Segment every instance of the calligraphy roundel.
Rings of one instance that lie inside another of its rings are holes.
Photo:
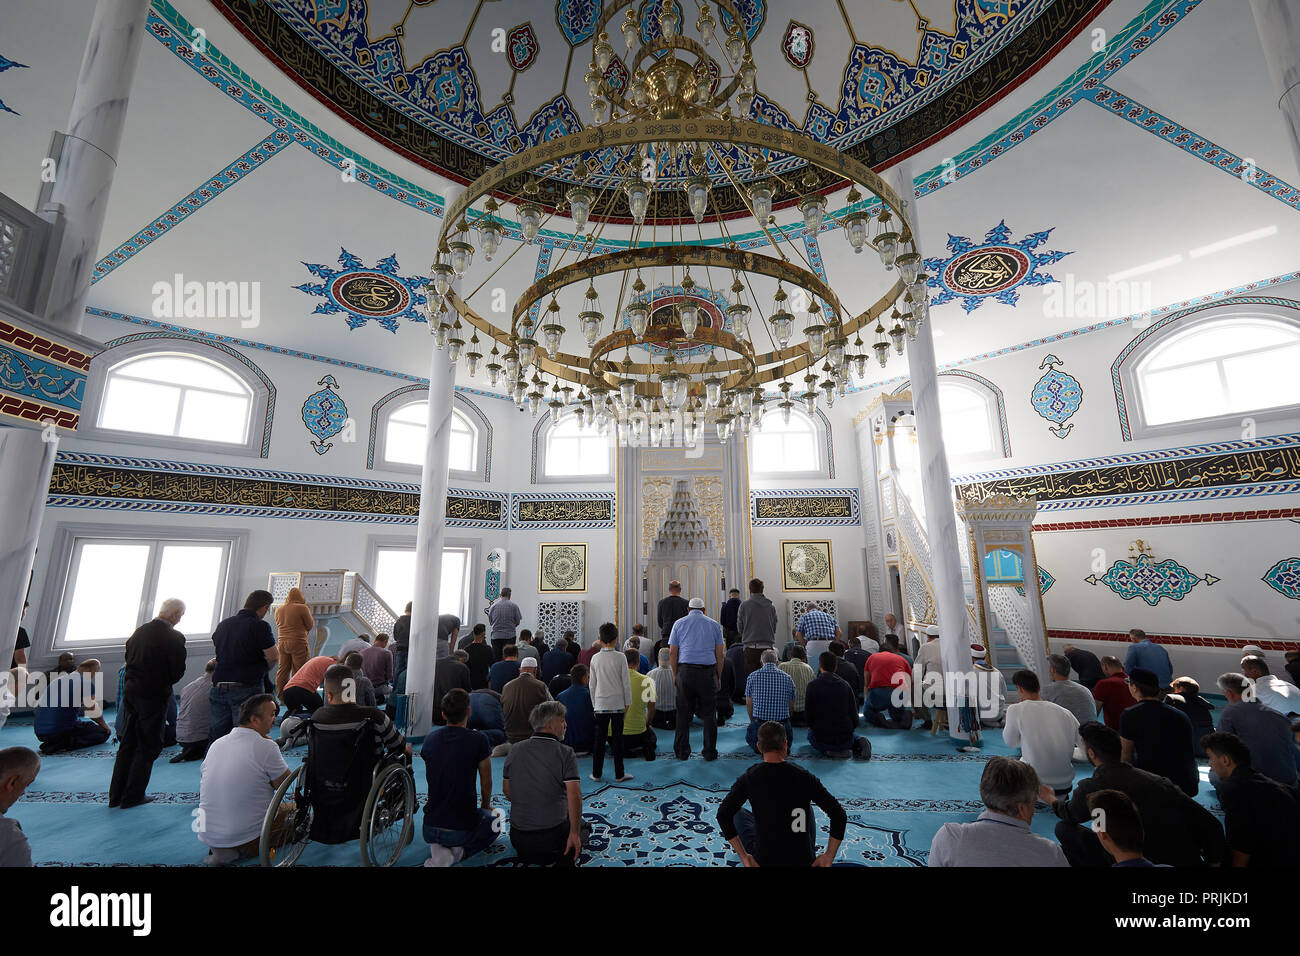
[[[584,556],[578,548],[567,546],[553,546],[545,548],[542,563],[542,573],[543,589],[549,591],[576,591],[585,589],[586,568]]]
[[[357,271],[343,274],[333,280],[329,291],[335,300],[354,313],[374,318],[400,315],[411,306],[411,296],[409,290],[389,276],[373,271]]]
[[[1032,265],[1028,256],[1020,250],[1009,246],[984,246],[969,251],[953,259],[945,268],[944,283],[948,288],[961,295],[972,296],[995,295],[1020,283],[1030,271]]]
[[[832,590],[829,542],[782,542],[783,572],[783,590]]]

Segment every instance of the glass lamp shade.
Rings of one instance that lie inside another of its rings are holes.
[[[609,405],[610,394],[609,390],[603,387],[592,388],[590,393],[593,406],[598,413],[606,413]]]
[[[750,94],[754,91],[756,71],[752,61],[747,55],[742,62],[739,72],[739,77],[742,90]]]
[[[819,385],[823,400],[828,408],[833,406],[836,395],[836,383],[830,379],[826,379]]]
[[[687,301],[678,306],[678,314],[683,332],[687,337],[693,336],[698,326],[699,318],[699,309],[693,302]]]
[[[590,215],[593,199],[592,193],[583,187],[574,187],[567,192],[567,197],[570,207],[570,214],[579,233],[584,231]]]
[[[816,411],[817,391],[810,389],[802,394],[801,399],[809,415],[811,415]]]
[[[919,331],[920,322],[913,313],[904,316],[903,321],[903,326],[909,339],[915,339]]]
[[[868,218],[860,213],[855,213],[847,218],[844,224],[844,232],[855,254],[861,253],[866,243],[868,235]]]
[[[727,55],[730,60],[734,62],[741,57],[743,49],[743,43],[738,26],[734,24],[730,32],[725,45]]]
[[[527,241],[532,241],[538,234],[541,222],[542,210],[538,205],[531,203],[525,203],[518,208],[522,234]]]
[[[512,389],[512,397],[516,405],[521,409],[525,407],[527,387],[523,380],[517,380]]]
[[[688,205],[696,223],[701,223],[708,208],[711,181],[707,176],[699,175],[689,178],[684,187],[687,197]]]
[[[737,303],[727,307],[725,312],[731,322],[731,329],[735,335],[748,331],[748,324],[751,311],[750,307],[741,303]]]
[[[611,45],[608,41],[608,35],[602,31],[594,48],[594,53],[596,68],[602,76],[609,67],[613,56],[613,49]]]
[[[790,421],[792,411],[794,407],[794,403],[787,399],[778,404],[782,418],[783,423],[788,425]]]
[[[446,296],[450,288],[454,273],[450,264],[440,262],[434,264],[431,268],[432,287],[437,296],[441,297]]]
[[[604,317],[599,311],[585,311],[579,314],[582,332],[588,346],[593,346],[599,340],[601,327]]]
[[[722,389],[724,381],[715,377],[705,380],[705,401],[706,407],[712,408],[720,406],[721,401]]]
[[[650,196],[650,191],[647,185],[640,180],[631,180],[623,186],[626,194],[630,211],[634,221],[638,226],[643,224],[648,208]]]
[[[794,317],[782,309],[770,317],[773,335],[779,347],[783,348],[787,346],[790,340],[793,328]]]
[[[564,404],[557,399],[553,398],[547,404],[553,422],[557,424],[560,422],[564,412]]]
[[[435,345],[440,350],[446,348],[452,329],[450,324],[443,322],[435,329],[434,333]]]
[[[747,415],[752,414],[754,403],[754,394],[752,390],[747,389],[737,393],[736,400],[742,414]]]
[[[662,376],[659,381],[661,397],[665,403],[671,404],[675,396],[677,387],[678,376],[674,373],[669,373]]]
[[[841,368],[844,362],[846,341],[841,337],[832,341],[827,351],[827,359],[832,368],[837,369]]]
[[[542,327],[543,337],[546,350],[551,359],[555,359],[557,355],[560,342],[564,329],[562,326],[554,324],[548,324]]]
[[[513,380],[517,378],[520,370],[520,359],[518,354],[513,349],[505,354],[504,359],[505,367],[507,378]]]
[[[748,192],[752,209],[755,216],[761,227],[766,224],[772,212],[773,190],[763,181],[750,185]]]
[[[897,354],[902,355],[904,352],[906,333],[904,326],[897,324],[889,330],[889,335]]]
[[[501,224],[491,217],[485,217],[477,225],[480,245],[487,261],[491,261],[500,244],[504,234],[504,229]]]
[[[814,359],[819,359],[826,350],[826,326],[818,324],[806,326],[804,331],[810,351]]]
[[[474,249],[473,245],[462,240],[457,240],[449,243],[449,262],[457,278],[463,277],[467,270],[472,264]]]
[[[485,366],[488,378],[488,382],[491,387],[496,387],[499,381],[502,370],[502,366],[498,363],[494,361]]]
[[[630,426],[633,440],[639,441],[646,427],[646,419],[644,414],[636,413],[630,416]]]
[[[896,256],[895,263],[905,283],[910,284],[915,282],[922,266],[921,256],[914,252],[908,252]]]
[[[483,357],[481,353],[475,350],[466,353],[466,369],[469,376],[472,377],[476,376],[479,363]]]
[[[859,380],[864,380],[866,373],[867,356],[864,354],[858,354],[852,357],[853,372]]]
[[[733,419],[729,416],[722,416],[715,422],[716,431],[719,441],[726,442],[731,432],[731,427]]]
[[[544,396],[540,391],[534,390],[528,393],[527,398],[530,411],[532,417],[536,418],[540,411]]]
[[[628,318],[630,327],[634,335],[639,339],[643,338],[649,322],[650,314],[650,309],[648,305],[634,302],[625,307],[625,314]]]
[[[602,78],[602,72],[597,69],[594,63],[588,69],[584,75],[584,81],[588,96],[595,97],[599,94],[600,82]]]
[[[636,397],[636,388],[637,382],[632,379],[621,379],[618,384],[620,399],[624,407],[631,409]]]
[[[701,42],[704,46],[708,46],[712,41],[714,34],[716,23],[707,10],[703,10],[696,22],[696,26],[701,38]]]
[[[913,303],[921,303],[927,296],[928,277],[923,274],[919,274],[915,279],[906,285],[907,293],[911,296]]]
[[[620,28],[628,50],[632,50],[637,41],[639,32],[639,28],[633,12],[630,8],[627,12],[627,16]]]
[[[678,378],[673,397],[669,403],[673,409],[681,409],[686,403],[690,395],[690,381],[688,377],[681,374]]]
[[[888,354],[890,346],[888,342],[881,342],[873,343],[872,347],[875,351],[878,362],[881,368],[886,367],[888,360]]]
[[[457,362],[461,356],[465,341],[454,328],[447,343],[448,356],[451,362]]]
[[[534,339],[525,337],[518,340],[516,344],[520,366],[525,370],[533,365],[536,357],[537,343]]]
[[[887,271],[891,271],[894,267],[898,249],[899,234],[892,232],[882,232],[873,240],[873,244],[881,259],[882,263]]]
[[[820,196],[812,196],[803,200],[799,205],[800,212],[803,216],[806,234],[813,236],[817,235],[822,228],[826,206],[826,200]]]
[[[670,40],[676,35],[679,24],[679,20],[675,9],[672,4],[665,4],[663,7],[659,17],[659,23],[661,32],[664,39]]]

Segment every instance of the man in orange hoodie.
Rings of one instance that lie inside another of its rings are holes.
[[[275,610],[275,617],[278,634],[278,645],[279,657],[276,679],[276,696],[282,700],[285,688],[293,672],[297,671],[308,661],[310,654],[308,636],[315,626],[315,622],[299,588],[295,587],[288,592],[285,603]]]

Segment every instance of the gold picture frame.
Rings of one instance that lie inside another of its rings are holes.
[[[782,590],[788,592],[833,592],[834,588],[831,540],[780,540],[782,571]]]
[[[587,593],[588,543],[563,543],[543,543],[539,545],[538,594],[564,594]]]

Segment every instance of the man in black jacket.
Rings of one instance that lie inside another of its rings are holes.
[[[1300,801],[1294,788],[1287,787],[1251,768],[1251,752],[1242,740],[1233,733],[1216,732],[1205,736],[1200,742],[1206,753],[1211,770],[1220,781],[1218,791],[1224,812],[1231,867],[1294,868],[1300,856]]]
[[[153,764],[163,747],[163,730],[173,685],[183,676],[186,664],[185,637],[175,628],[186,610],[182,601],[170,597],[163,602],[156,618],[136,629],[125,645],[124,684],[121,697],[122,715],[119,749],[115,759],[109,791],[109,806],[127,808],[150,802],[155,798],[146,795]]]
[[[1077,867],[1108,866],[1113,862],[1090,827],[1089,794],[1106,789],[1118,790],[1128,796],[1138,808],[1145,834],[1144,853],[1153,863],[1175,866],[1222,865],[1228,850],[1223,828],[1213,814],[1167,778],[1140,769],[1122,761],[1122,744],[1118,733],[1095,720],[1080,726],[1079,734],[1085,754],[1096,770],[1090,778],[1080,781],[1069,798],[1057,799],[1050,787],[1041,788],[1040,795],[1060,818],[1055,833],[1070,864]]]
[[[667,640],[676,621],[687,616],[690,610],[687,600],[681,596],[681,583],[673,580],[669,585],[669,595],[661,600],[657,607],[657,622],[662,638]]]
[[[860,724],[857,703],[852,687],[835,672],[844,662],[828,651],[819,656],[819,675],[809,683],[805,691],[805,716],[808,726],[808,742],[816,751],[836,757],[856,756],[868,760],[872,750],[867,739],[852,732]]]

